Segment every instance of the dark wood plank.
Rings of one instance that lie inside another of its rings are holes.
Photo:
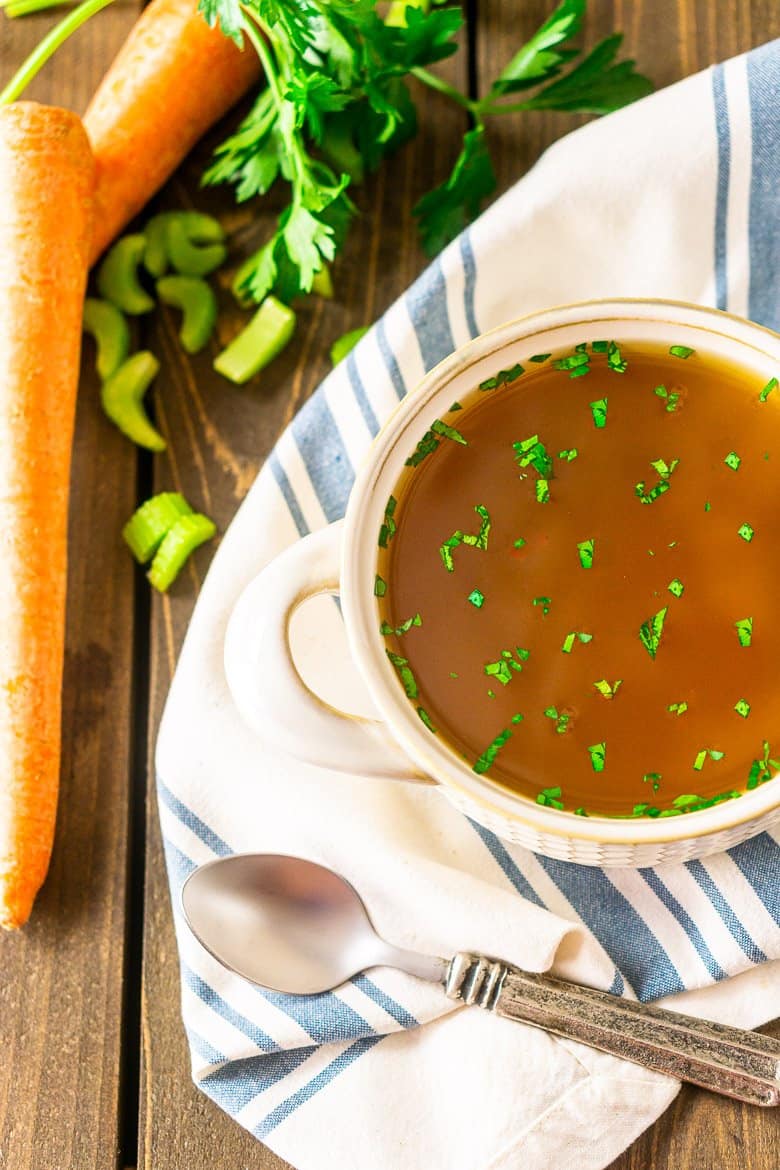
[[[64,685],[62,783],[55,848],[50,873],[25,931],[0,937],[0,1160],[4,1170],[105,1170],[118,1164],[125,920],[133,620],[133,569],[119,539],[119,529],[134,505],[136,456],[130,444],[107,422],[99,408],[95,377],[86,371],[80,389],[72,478],[66,667]],[[80,32],[30,89],[28,96],[82,110],[109,54],[114,52],[133,17],[130,5],[110,10]],[[0,78],[6,80],[52,22],[47,18],[12,23],[0,14]],[[85,354],[85,372],[92,354]]]
[[[583,41],[589,46],[617,29],[625,33],[624,51],[659,88],[780,35],[780,7],[772,0],[636,0],[629,4],[619,2],[590,5]],[[646,1170],[650,1167],[673,1167],[677,1170],[702,1170],[717,1166],[732,1170],[777,1170],[779,1129],[777,1114],[722,1099],[686,1086],[670,1110],[612,1165],[609,1170]],[[551,112],[509,116],[491,124],[491,142],[495,151],[500,190],[514,183],[548,145],[586,119]],[[527,0],[520,11],[499,0],[480,0],[477,49],[480,90],[484,91],[528,33],[539,25],[551,8],[547,0]]]

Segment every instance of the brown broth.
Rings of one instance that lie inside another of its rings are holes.
[[[780,388],[761,401],[758,377],[697,352],[684,361],[665,350],[621,346],[626,372],[610,370],[604,353],[591,354],[589,373],[576,377],[554,367],[555,356],[492,390],[476,389],[443,418],[467,443],[437,433],[438,446],[405,471],[395,491],[394,532],[382,532],[377,570],[387,587],[378,603],[380,620],[395,629],[419,613],[421,623],[385,640],[416,707],[452,749],[490,779],[548,805],[600,815],[671,815],[740,793],[774,774],[770,756],[780,753],[780,616],[776,595],[780,571]],[[535,435],[552,458],[552,473],[542,478],[543,461],[520,468],[514,446]],[[640,638],[640,627],[665,609],[665,620],[654,658]],[[440,547],[457,531],[473,538],[451,547],[452,571],[448,571]],[[607,398],[606,424],[597,428],[590,403]],[[736,621],[752,618],[751,645],[741,646]],[[594,541],[592,567],[582,567],[578,543]],[[490,516],[485,548],[475,540],[484,524],[478,505]],[[641,481],[658,496],[643,504],[635,487]],[[537,500],[540,478],[548,479],[549,501]],[[650,464],[680,460],[669,475]],[[610,698],[593,685],[621,683]],[[570,634],[591,635],[563,652]],[[680,597],[668,589],[674,580],[683,583]],[[734,452],[741,460],[735,470],[725,460]],[[752,527],[752,540],[739,535],[744,524]],[[668,710],[672,704],[688,704],[682,714]],[[599,745],[607,745],[599,772]],[[571,462],[558,454],[575,448]]]

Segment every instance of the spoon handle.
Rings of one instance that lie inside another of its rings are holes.
[[[780,1104],[780,1040],[752,1032],[617,998],[609,994],[542,975],[523,972],[504,963],[476,955],[459,952],[451,962],[446,983],[446,995],[582,1043],[653,1070],[751,1104],[771,1106]]]

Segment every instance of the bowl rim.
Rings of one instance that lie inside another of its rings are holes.
[[[702,838],[766,818],[780,808],[780,774],[736,800],[728,800],[694,813],[662,818],[625,818],[594,815],[583,816],[543,806],[485,776],[474,773],[441,739],[426,732],[388,665],[375,618],[375,603],[368,582],[373,583],[376,563],[375,542],[358,539],[362,534],[379,530],[370,517],[378,508],[377,482],[386,476],[396,481],[401,470],[389,471],[398,461],[402,440],[456,377],[509,346],[528,343],[539,334],[554,329],[618,322],[625,327],[639,321],[713,334],[733,345],[753,349],[763,361],[780,363],[780,334],[728,312],[685,301],[660,298],[602,298],[541,309],[506,322],[469,340],[434,366],[391,412],[375,438],[357,474],[346,509],[342,550],[341,599],[350,651],[374,703],[391,734],[416,765],[447,789],[455,789],[461,798],[477,804],[494,818],[498,813],[541,834],[600,845],[649,846]]]

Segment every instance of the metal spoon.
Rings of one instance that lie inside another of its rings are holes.
[[[195,870],[184,883],[181,899],[185,919],[199,942],[222,964],[244,978],[263,987],[292,994],[314,994],[329,991],[365,969],[376,966],[395,967],[426,980],[443,984],[447,996],[580,1042],[651,1069],[749,1103],[767,1106],[780,1104],[780,1040],[626,1000],[546,976],[527,973],[498,960],[461,952],[449,960],[396,948],[377,936],[357,891],[342,876],[313,862],[283,855],[245,854],[217,859]]]

